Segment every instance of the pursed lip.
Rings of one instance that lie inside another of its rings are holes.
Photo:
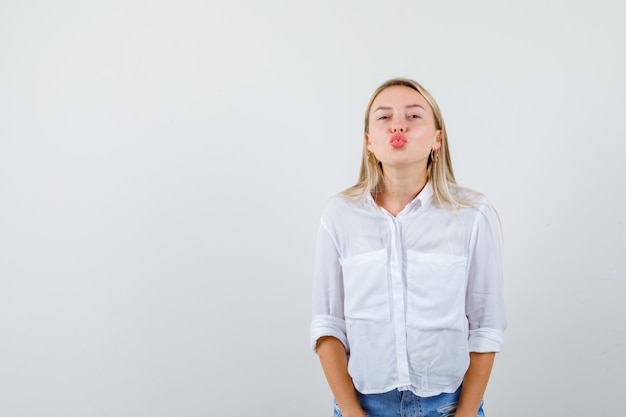
[[[396,133],[390,138],[390,142],[391,146],[395,148],[399,148],[405,145],[407,141],[407,140],[406,136],[400,133]]]

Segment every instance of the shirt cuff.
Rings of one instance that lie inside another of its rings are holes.
[[[482,329],[474,329],[469,331],[469,352],[501,352],[504,342],[503,332],[493,329],[480,328]]]
[[[342,343],[348,353],[349,349],[347,341],[345,321],[334,316],[326,315],[317,315],[312,318],[310,330],[311,347],[314,352],[316,352],[317,339],[326,336],[331,336],[336,338],[342,342]]]

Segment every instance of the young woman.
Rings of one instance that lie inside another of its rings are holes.
[[[317,353],[335,401],[335,416],[351,417],[438,416],[483,417],[482,402],[496,352],[501,351],[506,323],[503,298],[503,280],[499,223],[495,212],[480,194],[457,185],[453,173],[444,122],[438,106],[431,95],[414,80],[399,78],[384,82],[373,94],[366,111],[362,166],[357,184],[329,200],[321,216],[315,261],[311,331],[312,347]]]

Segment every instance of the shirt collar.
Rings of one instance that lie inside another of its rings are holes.
[[[403,211],[408,209],[410,210],[421,207],[428,203],[432,198],[434,192],[430,179],[418,194],[406,207]],[[373,206],[378,209],[380,209],[370,192],[367,196],[367,201]]]

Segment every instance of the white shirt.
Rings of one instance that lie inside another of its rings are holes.
[[[469,352],[501,352],[506,324],[503,296],[503,274],[499,223],[493,210],[486,203],[454,211],[443,208],[434,202],[432,188],[429,182],[416,198],[395,217],[376,204],[371,196],[359,203],[336,195],[328,202],[321,217],[316,250],[312,304],[311,341],[314,350],[320,336],[334,336],[343,343],[349,356],[348,369],[356,389],[365,394],[386,392],[393,389],[410,390],[418,396],[431,396],[454,391],[459,387],[469,364]]]

